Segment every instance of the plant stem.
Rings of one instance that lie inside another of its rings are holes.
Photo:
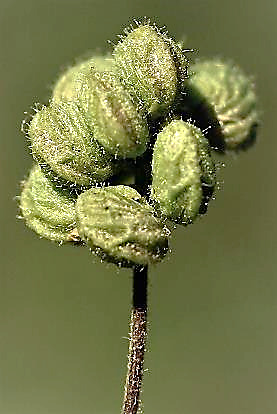
[[[146,335],[147,335],[147,288],[148,266],[144,266],[136,265],[133,270],[133,304],[131,312],[130,337],[127,374],[125,386],[125,393],[123,403],[122,414],[136,414],[140,403],[140,394],[142,382]],[[151,154],[149,150],[143,156],[136,161],[135,184],[136,188],[142,196],[147,196],[151,179]]]
[[[131,325],[130,340],[128,360],[128,367],[122,413],[125,414],[135,414],[137,413],[140,401],[140,395],[143,373],[143,367],[145,348],[145,343],[147,332],[147,280],[148,266],[135,266],[133,273],[133,306],[131,312]]]

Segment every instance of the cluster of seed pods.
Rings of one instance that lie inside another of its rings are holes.
[[[148,21],[130,28],[115,46],[112,55],[94,56],[67,69],[54,86],[51,100],[35,114],[29,124],[27,132],[32,154],[35,162],[27,179],[24,183],[20,200],[20,208],[27,225],[42,237],[61,243],[79,243],[87,246],[102,259],[121,266],[146,265],[160,261],[168,251],[169,221],[186,226],[206,211],[216,183],[216,170],[212,155],[213,150],[236,151],[249,145],[254,139],[259,116],[253,83],[240,69],[231,63],[216,59],[201,60],[189,65],[186,49]],[[145,178],[145,171],[150,171],[145,191],[142,195],[136,189],[131,177],[140,175]],[[208,127],[208,133],[201,132]]]

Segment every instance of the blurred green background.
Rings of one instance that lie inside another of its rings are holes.
[[[30,112],[35,102],[47,102],[51,86],[62,68],[89,50],[108,50],[107,40],[116,41],[116,37],[134,17],[149,16],[160,25],[166,25],[170,33],[178,39],[186,33],[188,46],[199,50],[199,55],[230,57],[256,78],[263,116],[257,144],[246,153],[225,159],[226,166],[219,171],[219,188],[206,216],[193,226],[177,229],[171,240],[172,252],[165,261],[150,271],[149,312],[150,320],[142,412],[154,414],[275,414],[277,410],[277,306],[276,197],[275,190],[277,140],[276,127],[277,2],[273,0],[245,2],[238,0],[161,1],[39,0],[0,0],[0,106],[1,128],[0,148],[1,220],[0,335],[0,414],[110,414],[120,412],[126,366],[127,341],[131,292],[131,272],[100,264],[86,249],[58,246],[40,239],[15,218],[18,213],[15,197],[20,193],[20,184],[32,162],[20,125],[25,111]]]

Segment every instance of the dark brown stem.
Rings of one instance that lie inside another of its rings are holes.
[[[131,325],[130,340],[128,360],[128,367],[122,413],[125,414],[135,414],[137,413],[140,401],[140,395],[143,373],[143,368],[145,348],[145,344],[147,332],[147,276],[148,270],[147,266],[135,266],[133,273],[133,305],[131,313]]]
[[[136,414],[140,403],[140,394],[142,382],[146,335],[147,335],[147,288],[148,266],[142,266],[136,265],[133,270],[133,304],[131,312],[130,337],[128,360],[128,366],[123,404],[122,414]],[[151,179],[151,155],[148,150],[142,157],[136,160],[135,185],[138,192],[143,196],[147,196]]]

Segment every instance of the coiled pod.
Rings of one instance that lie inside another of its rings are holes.
[[[160,213],[166,217],[180,224],[186,225],[192,222],[199,214],[204,212],[204,205],[212,194],[215,183],[215,167],[210,155],[209,145],[201,130],[193,125],[181,120],[174,120],[167,125],[158,135],[154,147],[152,166],[152,178],[151,197]]]
[[[137,191],[127,186],[120,185],[103,188],[92,188],[79,195],[76,205],[77,229],[82,239],[86,241],[88,245],[101,259],[113,262],[121,266],[129,267],[135,264],[144,265],[157,262],[161,260],[167,252],[169,231],[158,218],[154,217],[153,210],[140,195]]]
[[[233,65],[219,60],[199,61],[191,67],[192,76],[188,78],[186,52],[183,42],[176,43],[154,25],[147,21],[126,32],[114,49],[113,56],[97,56],[78,63],[64,73],[54,87],[52,99],[47,107],[43,107],[31,120],[28,131],[33,156],[40,166],[34,167],[29,178],[24,185],[20,203],[22,212],[28,226],[44,237],[61,242],[70,241],[84,241],[100,257],[121,266],[147,265],[161,260],[167,252],[169,231],[164,224],[168,220],[185,225],[193,222],[197,217],[205,212],[216,183],[215,166],[210,153],[210,145],[222,149],[236,150],[247,146],[254,138],[259,116],[254,88],[250,79],[239,69]],[[132,188],[120,184],[136,184],[144,196],[148,197],[151,165],[152,175],[150,205]],[[181,119],[193,119],[193,125]],[[206,130],[209,142],[200,130]],[[76,196],[69,195],[69,191],[73,191]]]
[[[80,62],[73,66],[68,68],[60,77],[57,81],[53,89],[52,95],[52,99],[57,102],[66,100],[69,101],[75,101],[80,99],[80,95],[84,93],[84,90],[89,86],[87,86],[91,70],[93,69],[102,72],[111,69],[113,65],[111,56],[109,55],[104,56],[98,55],[85,60]]]
[[[23,184],[23,189],[20,198],[20,207],[22,215],[25,220],[26,224],[40,236],[59,243],[70,242],[75,242],[79,241],[79,237],[74,230],[76,226],[75,217],[75,207],[76,197],[62,190],[55,187],[45,176],[38,165],[34,165],[32,168],[28,178]]]
[[[231,63],[227,63],[221,60],[216,59],[212,60],[203,60],[198,62],[191,66],[192,75],[187,82],[188,90],[188,101],[196,107],[202,104],[212,111],[218,121],[221,128],[223,142],[219,145],[225,149],[235,150],[246,147],[254,141],[256,134],[256,130],[259,120],[259,112],[257,108],[257,99],[253,83],[251,79],[243,73],[241,69]]]
[[[76,103],[63,101],[58,103],[52,102],[49,107],[45,107],[35,115],[30,124],[29,131],[29,136],[31,143],[32,154],[35,160],[58,176],[64,180],[79,186],[91,186],[97,181],[103,181],[110,177],[114,172],[116,168],[116,164],[112,156],[94,139],[91,128],[89,128],[83,111]]]
[[[135,158],[140,155],[146,150],[149,134],[147,123],[145,118],[133,102],[129,94],[125,89],[115,74],[111,72],[104,72],[102,73],[91,70],[88,88],[89,92],[88,97],[87,116],[91,123],[95,139],[110,153],[117,157],[128,158]],[[85,99],[81,99],[83,103]]]
[[[115,68],[121,80],[132,96],[139,100],[140,104],[145,111],[153,116],[157,116],[164,112],[169,110],[179,92],[181,84],[186,77],[187,61],[183,52],[180,46],[155,27],[148,24],[142,24],[128,33],[116,46],[114,50]]]
[[[145,151],[149,134],[147,124],[144,118],[132,100],[129,94],[122,85],[116,75],[110,71],[113,66],[113,60],[109,55],[105,57],[97,56],[80,63],[67,70],[57,83],[53,92],[53,100],[57,102],[62,100],[73,101],[81,107],[87,120],[88,124],[93,131],[94,138],[109,152],[117,157],[130,158],[134,158],[140,155]]]

